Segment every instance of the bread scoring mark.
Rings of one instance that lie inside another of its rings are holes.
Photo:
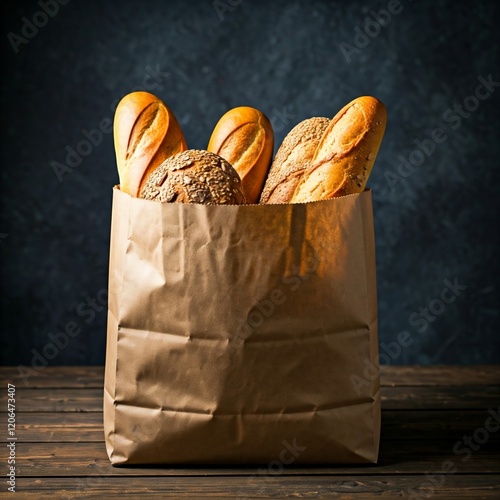
[[[218,154],[229,162],[232,166],[238,170],[248,161],[247,158],[255,156],[257,160],[264,145],[262,138],[264,131],[258,122],[246,122],[231,131],[222,143],[219,149]],[[245,171],[249,170],[256,160],[246,167]],[[241,171],[239,175],[244,175]]]
[[[369,97],[362,97],[346,106],[337,114],[325,133],[318,147],[311,165],[293,194],[292,202],[303,202],[362,192],[365,186],[381,142],[385,127],[385,107],[373,98]],[[318,188],[323,185],[320,194]]]
[[[311,159],[314,155],[315,151],[330,123],[330,119],[323,117],[312,117],[297,124],[286,136],[277,152],[260,198],[260,203],[278,203],[289,202],[303,174],[309,167]]]
[[[338,119],[331,123],[329,127],[325,133],[313,159],[313,170],[325,162],[334,161],[351,154],[353,149],[361,142],[369,130],[367,118],[362,108],[355,103],[347,108]]]
[[[128,160],[133,156],[134,156],[143,141],[144,137],[151,128],[158,121],[159,115],[164,114],[164,110],[160,103],[157,101],[152,103],[151,103],[142,110],[135,121],[130,134],[125,159]]]

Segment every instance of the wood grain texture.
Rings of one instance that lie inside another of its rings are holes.
[[[55,491],[63,492],[69,498],[85,499],[90,498],[115,498],[119,497],[138,498],[150,497],[198,499],[205,498],[243,499],[248,498],[313,498],[317,499],[336,498],[342,493],[342,499],[381,498],[408,498],[412,491],[422,492],[422,496],[443,499],[470,498],[475,500],[498,498],[500,475],[475,475],[471,476],[461,475],[444,476],[444,485],[439,488],[433,487],[425,476],[408,476],[404,477],[389,475],[382,477],[363,477],[347,475],[340,478],[333,478],[329,476],[297,476],[261,477],[257,476],[248,478],[234,477],[207,478],[203,477],[159,477],[152,481],[150,477],[141,477],[127,478],[126,487],[123,478],[91,478],[78,482],[71,478],[20,479],[19,484],[20,491],[28,493],[49,495]]]
[[[120,467],[114,467],[109,463],[103,442],[87,443],[20,443],[17,448],[19,456],[18,464],[18,475],[24,477],[38,476],[42,469],[47,476],[66,476],[81,477],[90,475],[109,476],[226,476],[252,476],[264,470],[272,476],[276,471],[270,471],[265,463],[258,466],[232,466],[228,465],[210,466]],[[457,438],[446,441],[422,440],[412,440],[384,441],[381,446],[379,462],[375,467],[371,465],[354,467],[350,466],[297,466],[289,465],[281,473],[287,475],[324,475],[341,476],[347,474],[356,475],[413,474],[422,474],[434,470],[440,470],[444,461],[452,461],[459,473],[476,474],[500,474],[500,453],[497,441],[484,444],[466,460],[462,461],[464,455],[457,455],[452,451]]]
[[[14,384],[19,388],[62,388],[71,387],[101,388],[104,384],[104,366],[48,366],[40,370],[31,369],[27,374],[23,376],[24,372],[17,367],[7,366],[2,366],[0,369],[0,382],[3,387],[8,383]]]
[[[452,439],[470,432],[483,425],[487,414],[484,410],[459,410],[455,411],[443,410],[382,410],[382,441],[403,440],[407,441],[425,439],[443,440]],[[22,412],[17,415],[16,427],[24,442],[55,442],[74,443],[85,442],[89,443],[102,442],[103,436],[103,417],[102,412],[86,412],[84,416],[79,412]],[[500,440],[500,433],[490,435],[492,440]]]
[[[462,366],[415,366],[383,365],[379,368],[381,372],[381,386],[429,386],[500,385],[500,366],[496,365]],[[17,367],[5,367],[0,367],[0,383],[4,385],[8,382],[20,387],[31,388],[65,388],[69,387],[92,388],[102,388],[104,381],[104,366],[63,366],[57,367],[49,366],[39,371],[34,370],[35,374],[27,377],[28,384],[26,384]]]
[[[500,431],[494,425],[486,436],[482,431],[488,418],[499,413],[500,389],[498,382],[500,368],[491,366],[448,367],[382,367],[382,437],[378,464],[365,466],[288,466],[277,472],[266,464],[255,466],[112,467],[106,455],[102,422],[102,367],[52,367],[45,370],[26,387],[16,375],[16,367],[0,368],[1,383],[16,383],[16,489],[21,498],[140,498],[219,498],[223,499],[268,498],[339,498],[347,499],[376,498],[412,498],[411,494],[436,499],[491,499],[500,496]],[[461,443],[458,450],[464,450],[464,438],[479,436],[481,444],[474,442],[469,454],[457,453],[456,444]],[[1,459],[0,474],[7,475],[7,462]],[[5,395],[1,394],[0,409],[6,409]],[[446,464],[451,465],[452,471],[446,470]],[[0,417],[7,417],[5,410]]]
[[[425,386],[404,387],[386,387],[381,388],[382,409],[398,410],[469,409],[487,409],[495,405],[494,401],[500,401],[500,386],[429,387]],[[18,388],[16,392],[17,406],[17,412],[102,412],[103,389],[91,388],[52,388],[28,389]],[[6,408],[7,392],[0,394],[0,408]]]

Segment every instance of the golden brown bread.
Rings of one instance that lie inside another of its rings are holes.
[[[140,198],[163,202],[194,203],[210,205],[221,204],[242,204],[246,202],[240,179],[234,168],[223,158],[213,153],[202,150],[186,150],[167,159],[150,174],[140,194]]]
[[[114,119],[114,135],[115,149],[120,182],[120,189],[132,196],[137,197],[149,174],[153,170],[167,158],[187,149],[186,143],[181,129],[172,111],[157,97],[147,92],[134,92],[125,96],[117,106]]]
[[[283,203],[289,203],[304,172],[308,167],[319,143],[331,120],[323,117],[314,117],[305,120],[296,125],[286,136],[277,152],[268,174],[260,199],[260,204]]]
[[[270,121],[263,113],[256,109],[244,106],[232,109],[223,115],[215,127],[208,144],[207,150],[219,155],[229,162],[239,174],[248,203],[257,203],[269,168],[272,156],[274,143],[274,135]]]
[[[374,97],[364,96],[351,101],[336,114],[322,138],[317,148],[309,168],[304,174],[296,189],[291,201],[292,203],[307,202],[362,192],[365,188],[367,180],[372,168],[385,131],[387,115],[384,104]]]

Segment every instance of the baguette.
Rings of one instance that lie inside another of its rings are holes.
[[[273,130],[269,119],[259,110],[249,107],[236,107],[224,114],[216,125],[210,138],[207,150],[219,155],[230,163],[238,173],[241,179],[245,195],[248,203],[257,203],[268,172],[273,152],[274,140]]]
[[[114,119],[114,137],[116,157],[120,182],[120,189],[132,196],[137,197],[145,183],[149,174],[167,158],[187,149],[186,143],[181,129],[172,111],[157,97],[147,92],[134,92],[125,96],[117,106]]]
[[[314,117],[305,120],[296,125],[287,135],[280,146],[269,171],[260,199],[260,204],[289,203],[300,180],[310,163],[321,139],[330,122],[330,118]]]
[[[364,96],[356,99],[346,105],[335,115],[317,147],[310,166],[304,174],[293,195],[291,202],[295,203],[315,201],[340,196],[362,192],[365,188],[385,131],[387,115],[384,104],[374,97]]]

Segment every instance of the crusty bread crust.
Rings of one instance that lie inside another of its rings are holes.
[[[115,149],[120,182],[120,189],[132,196],[137,197],[145,183],[149,173],[153,170],[167,158],[187,149],[186,143],[181,129],[172,111],[157,97],[147,92],[134,92],[125,96],[117,106],[114,119],[114,133]]]
[[[248,203],[257,203],[269,168],[273,152],[274,142],[274,135],[270,121],[263,113],[254,108],[244,106],[232,109],[223,115],[216,125],[210,138],[207,150],[217,154],[229,162],[239,174]]]
[[[219,204],[245,204],[246,202],[240,179],[236,171],[228,162],[218,155],[202,150],[187,150],[168,158],[151,173],[140,195],[141,198],[163,202],[194,203],[210,205]]]
[[[320,141],[310,165],[297,187],[292,198],[291,203],[308,202],[362,192],[365,188],[385,131],[387,116],[385,107],[382,102],[373,97],[363,96],[352,101],[345,106],[335,115]]]
[[[270,169],[260,199],[260,204],[289,203],[300,180],[310,163],[321,139],[331,120],[323,117],[312,117],[299,123],[287,134],[278,150]]]

